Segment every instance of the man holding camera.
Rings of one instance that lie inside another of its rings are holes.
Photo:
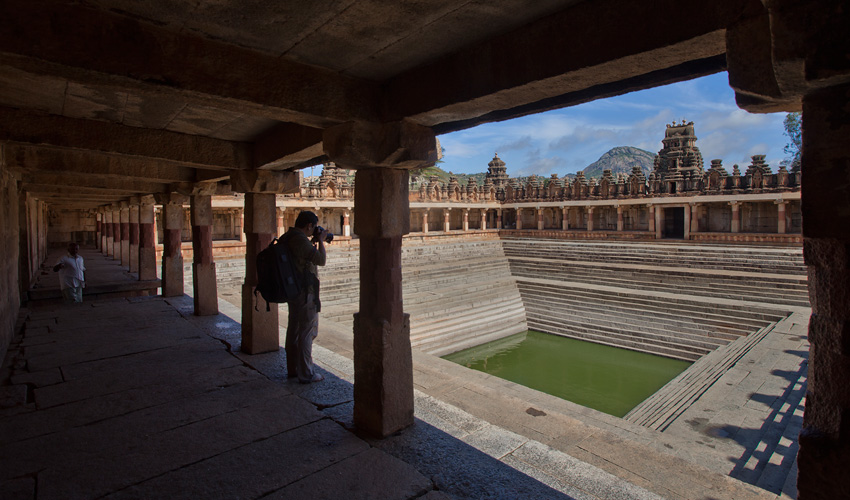
[[[320,309],[319,294],[319,283],[317,266],[324,266],[326,262],[325,242],[330,242],[332,235],[318,224],[318,217],[312,211],[301,211],[298,216],[294,227],[290,228],[282,238],[288,246],[298,272],[303,278],[301,291],[298,297],[288,303],[289,314],[285,345],[288,378],[298,377],[299,382],[306,384],[323,380],[323,375],[315,373],[312,358],[312,344],[318,333],[318,313]]]

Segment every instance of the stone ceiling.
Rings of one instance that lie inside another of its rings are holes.
[[[229,171],[253,169],[293,170],[325,161],[322,129],[352,120],[384,122],[408,119],[442,133],[721,71],[726,67],[726,27],[763,11],[761,1],[635,2],[630,0],[376,1],[269,2],[224,0],[191,2],[116,0],[5,0],[0,6],[0,146],[0,158],[32,194],[60,206],[91,208],[145,192],[172,190],[174,185],[227,179]]]

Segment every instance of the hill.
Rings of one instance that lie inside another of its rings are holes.
[[[623,146],[613,148],[602,155],[599,159],[582,170],[587,178],[594,177],[598,179],[601,177],[605,169],[611,169],[615,176],[619,173],[631,174],[633,166],[640,166],[645,175],[649,175],[653,168],[655,154],[648,151],[633,147],[627,146]]]

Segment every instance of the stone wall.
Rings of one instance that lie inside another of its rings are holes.
[[[94,213],[88,211],[74,210],[48,211],[47,242],[49,246],[65,246],[69,242],[75,242],[81,245],[95,245],[96,231],[96,219]]]
[[[0,360],[5,359],[7,349],[14,334],[14,328],[18,318],[20,297],[19,292],[18,273],[20,249],[19,240],[19,199],[16,182],[6,169],[4,164],[0,161],[0,288],[5,291],[0,295]]]

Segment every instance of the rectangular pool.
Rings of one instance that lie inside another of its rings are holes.
[[[692,364],[688,362],[529,330],[519,334],[444,356],[448,360],[608,414],[621,417]]]

